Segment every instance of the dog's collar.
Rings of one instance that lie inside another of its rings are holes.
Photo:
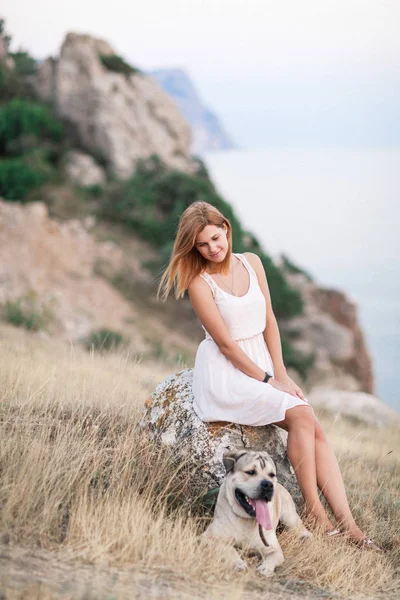
[[[259,534],[261,539],[263,543],[266,547],[269,547],[269,545],[266,540],[264,534],[262,526],[259,523],[258,528]]]

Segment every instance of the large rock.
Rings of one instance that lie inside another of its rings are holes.
[[[44,316],[45,328],[49,334],[76,341],[88,335],[94,330],[105,328],[124,332],[127,327],[126,320],[135,315],[134,309],[106,280],[96,275],[95,268],[99,261],[107,261],[116,272],[121,268],[122,260],[121,250],[106,243],[100,244],[87,232],[82,222],[73,219],[61,224],[49,218],[47,207],[39,202],[25,205],[0,201],[0,309],[8,303],[31,303],[35,311]]]
[[[299,507],[303,501],[294,474],[287,457],[286,443],[287,433],[273,425],[258,427],[251,427],[222,422],[205,423],[200,420],[193,410],[192,377],[192,369],[186,369],[172,375],[159,384],[147,404],[147,410],[142,421],[144,429],[152,439],[173,449],[177,458],[188,462],[192,470],[193,483],[191,488],[192,500],[206,491],[220,486],[225,476],[222,458],[225,451],[231,449],[250,448],[268,451],[276,463],[279,481],[287,488],[294,498]]]
[[[104,170],[95,161],[91,156],[80,151],[73,150],[68,153],[65,161],[64,170],[65,174],[70,181],[75,184],[83,187],[99,185],[103,185],[107,179]]]
[[[400,423],[400,415],[383,402],[378,398],[370,394],[362,392],[357,392],[343,391],[332,389],[328,389],[321,387],[316,387],[311,392],[308,397],[309,402],[315,407],[331,412],[337,418],[349,418],[373,427],[381,428]]]
[[[292,347],[303,355],[314,355],[314,364],[309,374],[305,387],[309,390],[316,386],[323,386],[327,388],[374,393],[374,383],[372,362],[362,330],[359,324],[356,305],[348,299],[345,294],[337,290],[320,288],[306,274],[286,272],[285,275],[291,286],[298,290],[302,296],[304,307],[302,315],[280,323],[280,327],[291,339]]]
[[[43,100],[52,104],[58,115],[74,124],[82,145],[90,151],[97,152],[107,159],[114,174],[120,177],[130,177],[138,160],[156,154],[169,166],[185,171],[193,171],[194,165],[190,156],[191,130],[175,104],[154,79],[136,71],[129,75],[109,70],[103,64],[99,56],[115,55],[114,50],[104,41],[85,35],[69,33],[64,42],[58,59],[47,59],[40,66],[36,81],[36,91]]]

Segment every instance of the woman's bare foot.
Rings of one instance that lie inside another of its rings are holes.
[[[322,529],[325,532],[333,530],[334,526],[321,506],[320,510],[314,506],[310,508],[306,508],[306,520],[311,522],[315,526]]]

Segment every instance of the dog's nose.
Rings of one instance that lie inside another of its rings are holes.
[[[273,484],[271,481],[267,480],[262,480],[260,484],[262,490],[266,492],[269,492],[273,491]]]

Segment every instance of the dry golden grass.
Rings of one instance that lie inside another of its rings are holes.
[[[128,355],[96,356],[7,327],[2,328],[2,359],[0,365],[1,394],[0,411],[0,539],[11,547],[40,548],[44,551],[56,551],[84,564],[94,563],[124,570],[132,566],[147,573],[169,575],[198,593],[201,580],[209,598],[239,598],[251,588],[256,597],[264,584],[252,568],[244,576],[228,571],[217,548],[198,538],[204,522],[190,515],[185,504],[185,474],[179,473],[170,456],[143,439],[138,426],[144,402],[157,383],[167,374],[162,364],[135,364]],[[318,536],[308,543],[301,543],[288,533],[282,533],[281,540],[286,560],[274,581],[300,580],[353,597],[395,596],[399,593],[398,572],[400,561],[400,517],[398,492],[400,488],[399,430],[367,430],[343,422],[331,424],[325,417],[325,428],[340,459],[353,510],[361,526],[379,542],[393,546],[385,556],[359,550],[343,542]]]

